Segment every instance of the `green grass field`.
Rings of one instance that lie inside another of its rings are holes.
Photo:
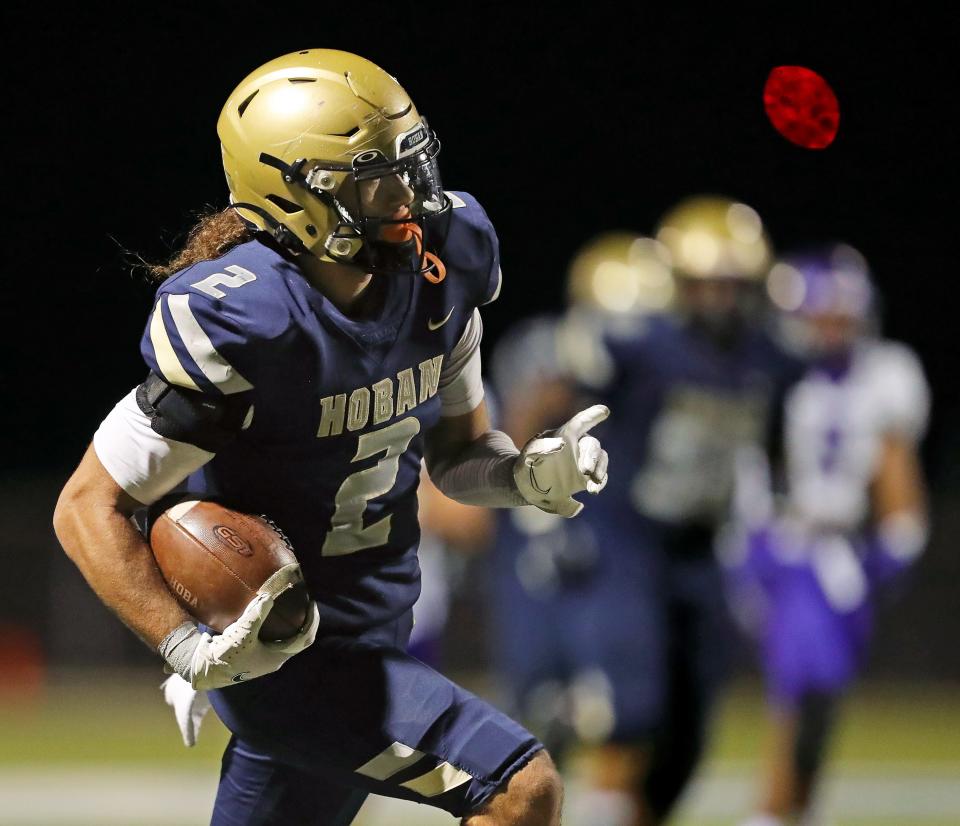
[[[184,826],[206,823],[227,732],[211,714],[196,749],[186,750],[158,689],[162,677],[158,674],[104,673],[99,675],[60,675],[41,695],[31,700],[0,698],[0,825],[35,826],[42,824],[157,826],[174,823]],[[955,826],[960,825],[960,693],[956,686],[918,687],[874,686],[862,688],[849,702],[835,743],[826,795],[836,826]],[[742,683],[730,693],[719,714],[710,755],[676,822],[685,826],[731,826],[749,805],[762,721],[762,703],[754,686]],[[450,818],[429,808],[372,801],[357,820],[365,826],[414,826],[453,823]],[[573,777],[568,795],[575,796],[577,785]]]

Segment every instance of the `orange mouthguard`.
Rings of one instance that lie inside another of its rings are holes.
[[[421,274],[430,282],[436,284],[442,282],[447,274],[445,266],[438,256],[429,251],[423,251],[422,229],[419,224],[413,222],[405,223],[388,225],[382,229],[382,235],[385,240],[394,243],[403,243],[408,242],[412,239],[416,239],[417,251],[418,255],[426,259],[430,264],[430,268]]]

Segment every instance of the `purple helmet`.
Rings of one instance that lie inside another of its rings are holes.
[[[851,246],[839,243],[805,249],[783,256],[771,270],[767,279],[767,291],[774,304],[782,311],[803,316],[826,314],[842,315],[861,320],[869,320],[875,298],[868,265],[863,256]]]

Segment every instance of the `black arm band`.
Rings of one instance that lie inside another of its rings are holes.
[[[167,383],[162,377],[151,371],[145,381],[137,388],[136,398],[139,408],[150,420],[152,429],[163,437],[190,444],[209,452],[216,453],[234,440],[243,428],[245,420],[251,409],[249,394],[243,393],[217,397]]]

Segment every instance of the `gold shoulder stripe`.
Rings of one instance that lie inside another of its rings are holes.
[[[199,388],[183,367],[170,342],[162,317],[162,296],[155,307],[150,326],[150,337],[159,369],[168,383],[185,387],[190,389],[199,390]]]
[[[448,762],[444,762],[425,774],[399,785],[408,788],[426,797],[433,797],[451,790],[471,780],[473,776],[465,771],[458,769]]]
[[[385,780],[424,757],[424,753],[395,741],[378,755],[357,769],[356,773],[378,780]]]
[[[236,393],[251,389],[253,385],[242,376],[216,349],[200,325],[189,306],[189,295],[168,295],[168,305],[178,333],[189,353],[199,368],[208,379],[225,394]]]

